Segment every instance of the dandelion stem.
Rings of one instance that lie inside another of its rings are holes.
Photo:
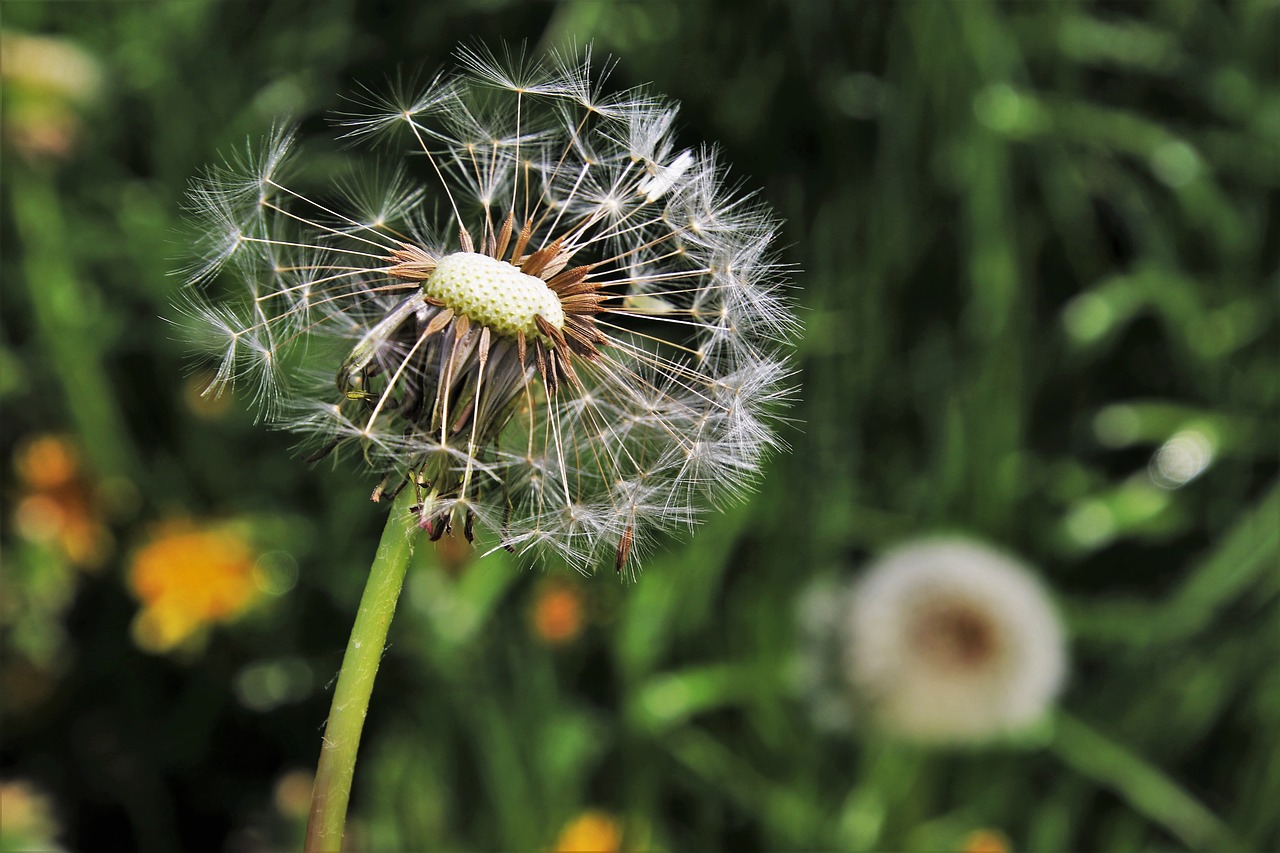
[[[413,489],[403,489],[394,503],[372,565],[341,667],[325,732],[313,790],[310,818],[305,843],[305,851],[340,851],[343,839],[348,803],[361,734],[374,682],[413,546],[416,516],[409,510],[414,500]]]

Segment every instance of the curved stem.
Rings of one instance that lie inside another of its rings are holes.
[[[413,488],[405,488],[394,502],[372,565],[340,671],[324,736],[314,784],[310,816],[305,843],[306,852],[340,851],[344,833],[347,809],[359,743],[372,689],[413,546],[417,515],[408,510],[413,502]]]

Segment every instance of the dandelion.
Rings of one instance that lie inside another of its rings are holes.
[[[184,308],[194,334],[216,359],[212,395],[237,382],[250,387],[264,417],[301,435],[311,457],[356,455],[378,478],[371,497],[396,500],[375,559],[337,683],[316,779],[307,849],[338,848],[364,713],[412,545],[410,523],[433,539],[458,535],[537,560],[560,560],[586,573],[604,563],[629,576],[656,535],[690,529],[704,510],[748,492],[776,438],[777,409],[789,396],[786,351],[797,326],[773,246],[778,224],[766,207],[733,185],[713,148],[683,148],[675,143],[676,105],[642,88],[607,94],[604,75],[592,75],[590,56],[498,57],[477,48],[458,52],[458,68],[420,85],[402,81],[386,95],[366,90],[337,124],[354,144],[384,143],[392,160],[363,164],[317,188],[291,131],[277,129],[266,143],[208,172],[188,197],[203,237],[202,256],[190,271]],[[225,270],[242,283],[238,299],[211,298],[207,282]]]
[[[981,740],[1024,727],[1043,716],[1061,688],[1066,671],[1064,638],[1060,623],[1043,587],[1026,568],[985,546],[961,539],[936,539],[909,544],[881,559],[853,589],[845,621],[845,673],[878,723],[886,729],[908,737],[931,741]]]
[[[813,696],[817,721],[838,729],[858,714],[882,730],[906,738],[929,742],[981,741],[1024,728],[1043,716],[1061,689],[1066,671],[1065,642],[1061,625],[1043,587],[1026,568],[983,545],[963,539],[928,539],[902,546],[876,562],[854,586],[833,592],[829,586],[803,600],[801,612],[808,638],[804,675]]]
[[[192,188],[190,203],[205,235],[205,254],[192,271],[186,308],[198,336],[220,361],[210,392],[237,382],[250,385],[265,417],[303,436],[313,459],[350,450],[380,475],[374,500],[412,487],[419,525],[430,535],[491,533],[499,546],[535,559],[555,555],[584,572],[603,562],[627,570],[656,533],[691,527],[703,509],[748,491],[765,456],[779,444],[772,425],[788,391],[785,352],[796,322],[784,293],[785,273],[771,251],[778,223],[763,205],[729,185],[725,168],[712,148],[680,148],[672,139],[677,106],[640,88],[605,96],[586,59],[540,62],[463,49],[458,70],[415,90],[404,84],[388,96],[365,93],[338,122],[348,139],[389,143],[398,162],[358,169],[314,193],[288,177],[304,167],[292,134],[280,129],[265,146],[210,172]],[[245,287],[238,301],[210,300],[202,283],[227,268]]]

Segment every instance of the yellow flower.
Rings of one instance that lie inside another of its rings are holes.
[[[621,850],[622,836],[621,827],[611,815],[598,810],[589,810],[582,813],[563,828],[554,848],[557,853],[616,853]]]
[[[189,522],[176,522],[165,526],[134,556],[130,570],[130,586],[143,605],[133,624],[134,639],[141,648],[156,652],[168,651],[200,633],[211,624],[228,621],[243,613],[261,594],[254,575],[255,553],[243,537],[228,526],[199,526]]]

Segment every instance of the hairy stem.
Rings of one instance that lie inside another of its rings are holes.
[[[341,850],[348,803],[360,738],[375,678],[413,547],[416,517],[410,510],[414,489],[405,488],[394,503],[373,562],[344,657],[322,743],[322,747],[314,784],[305,848],[307,852]]]

